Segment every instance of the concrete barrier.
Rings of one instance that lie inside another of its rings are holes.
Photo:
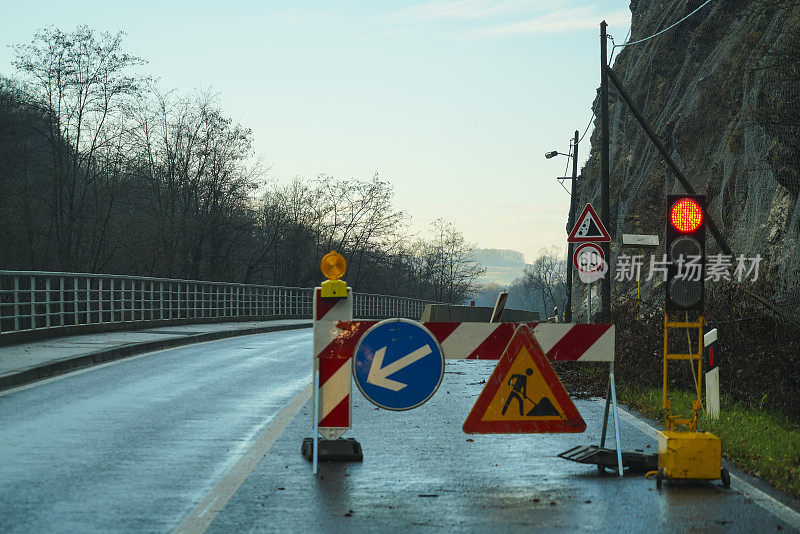
[[[465,306],[437,304],[427,304],[421,318],[421,322],[482,322],[489,323],[493,308],[489,307]],[[501,317],[501,322],[540,322],[540,317],[538,312],[511,309],[506,308]]]

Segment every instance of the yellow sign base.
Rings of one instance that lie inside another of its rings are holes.
[[[669,479],[713,480],[722,478],[725,485],[729,485],[728,471],[721,468],[721,440],[716,436],[708,432],[676,431],[659,431],[658,436],[658,451],[659,481],[664,478]]]

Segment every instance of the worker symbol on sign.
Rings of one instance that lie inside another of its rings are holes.
[[[512,389],[505,404],[502,409],[501,415],[505,415],[513,399],[517,401],[519,410],[519,415],[523,417],[523,412],[526,400],[533,405],[524,415],[529,417],[542,416],[559,416],[561,415],[548,398],[544,397],[537,403],[527,396],[527,380],[533,373],[533,368],[527,368],[524,374],[514,374],[508,379],[508,384]]]
[[[508,383],[512,388],[512,390],[505,404],[502,409],[502,415],[505,415],[508,408],[512,401],[513,400],[517,400],[519,405],[519,415],[522,416],[524,403],[523,398],[527,398],[526,392],[527,386],[527,378],[533,374],[533,370],[531,368],[527,368],[524,375],[522,374],[514,374],[509,378]]]

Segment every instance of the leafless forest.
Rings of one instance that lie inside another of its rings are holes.
[[[30,43],[13,45],[15,72],[0,78],[0,269],[95,272],[310,287],[320,282],[319,258],[330,250],[340,251],[349,259],[348,283],[360,291],[410,296],[459,303],[477,290],[476,281],[484,269],[469,258],[470,246],[451,222],[436,220],[427,239],[408,233],[408,216],[394,206],[392,185],[377,175],[360,179],[336,178],[322,174],[313,179],[296,179],[287,185],[277,185],[252,150],[253,132],[225,116],[215,93],[183,93],[159,89],[155,80],[142,73],[144,60],[124,52],[123,34],[97,33],[84,26],[68,32],[53,28],[38,31]]]

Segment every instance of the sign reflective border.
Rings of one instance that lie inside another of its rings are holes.
[[[609,242],[610,238],[609,234],[602,222],[590,203],[587,203],[567,239],[568,243],[595,242]]]

